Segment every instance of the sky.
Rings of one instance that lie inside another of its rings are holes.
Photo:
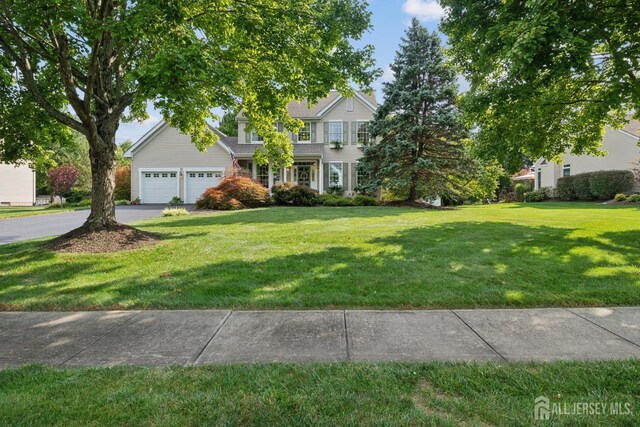
[[[384,71],[383,76],[374,83],[373,88],[379,101],[382,101],[382,82],[390,80],[392,76],[389,66],[392,63],[401,38],[408,27],[412,18],[416,17],[431,31],[437,31],[439,23],[444,14],[443,8],[434,0],[369,0],[369,8],[372,13],[372,30],[365,34],[359,44],[372,44],[375,48],[375,57],[378,67]],[[116,137],[118,144],[128,139],[134,142],[161,120],[161,114],[149,107],[149,118],[143,123],[134,122],[121,124]]]

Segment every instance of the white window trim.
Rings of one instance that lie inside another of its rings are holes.
[[[311,122],[305,121],[302,127],[298,130],[297,139],[296,143],[307,144],[308,144],[312,142],[311,139]],[[306,141],[300,140],[300,130],[304,128],[305,124],[309,126],[309,140]]]
[[[327,163],[329,168],[328,175],[328,183],[329,189],[332,185],[331,180],[331,164],[339,164],[340,166],[339,183],[336,185],[343,186],[344,189],[344,167],[343,162],[339,161],[331,161]]]
[[[329,143],[330,143],[337,140],[331,138],[331,123],[340,123],[341,125],[340,139],[339,141],[346,145],[346,141],[344,141],[344,128],[345,122],[342,120],[330,120],[328,121],[329,125],[329,137],[328,139]]]
[[[183,191],[184,191],[182,200],[184,201],[186,200],[187,190],[187,186],[188,178],[187,174],[190,172],[222,172],[222,178],[224,178],[224,174],[226,169],[223,167],[183,167]]]
[[[262,144],[265,142],[262,140],[254,140],[254,134],[257,138],[259,136],[255,130],[251,130],[250,133],[250,144]]]
[[[143,173],[150,172],[176,172],[176,179],[177,183],[176,190],[176,196],[180,197],[180,168],[138,168],[138,197],[144,205],[142,181],[143,177]]]
[[[346,99],[346,111],[350,112],[354,111],[354,102],[353,97],[349,97],[347,98]]]
[[[563,164],[562,169],[562,176],[564,177],[571,176],[571,164]],[[565,170],[568,170],[569,172],[569,174],[567,175],[565,175]]]
[[[356,144],[358,147],[362,147],[364,144],[358,142],[358,127],[356,130]],[[370,123],[370,120],[357,120],[356,122],[356,126],[357,126],[361,123]],[[370,139],[369,130],[367,128],[367,136],[370,141]]]

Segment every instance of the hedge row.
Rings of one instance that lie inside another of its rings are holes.
[[[613,198],[616,194],[625,192],[632,189],[634,182],[634,176],[632,172],[627,170],[613,170],[609,171],[600,171],[578,174],[573,176],[563,177],[558,180],[556,191],[556,197],[563,200],[608,200]]]

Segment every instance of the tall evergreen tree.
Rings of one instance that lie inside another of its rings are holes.
[[[226,110],[221,120],[218,127],[220,131],[228,136],[238,136],[238,126],[236,117],[239,110],[236,107],[235,109]]]
[[[473,168],[470,164],[463,141],[468,136],[461,115],[455,104],[457,94],[456,73],[445,61],[438,36],[429,32],[415,18],[402,40],[394,62],[391,66],[394,76],[394,80],[383,84],[384,102],[378,110],[370,127],[371,134],[381,139],[380,143],[366,147],[359,166],[363,177],[361,189],[365,191],[374,191],[383,188],[410,201],[425,197],[429,198],[456,193],[461,183]]]

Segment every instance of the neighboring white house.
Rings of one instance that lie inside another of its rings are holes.
[[[535,189],[547,187],[555,188],[560,177],[576,175],[582,173],[603,170],[632,170],[640,160],[640,148],[638,144],[640,140],[640,122],[632,119],[624,128],[617,130],[607,127],[605,133],[601,149],[608,154],[601,156],[563,154],[561,163],[556,163],[543,158],[537,159],[532,168],[535,174]],[[634,190],[638,192],[637,186]]]
[[[5,206],[31,206],[35,204],[36,194],[36,176],[34,171],[27,165],[17,165],[0,163],[0,205]]]
[[[141,203],[167,203],[176,195],[186,203],[194,203],[207,188],[214,186],[236,165],[248,170],[253,178],[269,189],[277,182],[290,181],[324,192],[331,186],[341,186],[346,194],[352,194],[358,180],[356,165],[362,154],[363,145],[369,142],[368,125],[377,107],[376,99],[371,95],[358,92],[351,98],[344,97],[333,90],[329,95],[311,107],[305,102],[291,102],[288,107],[289,114],[302,120],[304,124],[297,134],[289,133],[293,146],[294,164],[277,172],[267,165],[258,165],[253,160],[254,152],[263,147],[261,136],[253,132],[247,132],[247,121],[241,113],[237,116],[239,137],[229,137],[214,129],[220,138],[218,143],[203,153],[192,144],[189,136],[181,133],[164,122],[159,123],[131,147],[124,156],[132,159],[131,167],[132,199],[140,198]],[[277,123],[277,127],[283,132],[282,123]]]

